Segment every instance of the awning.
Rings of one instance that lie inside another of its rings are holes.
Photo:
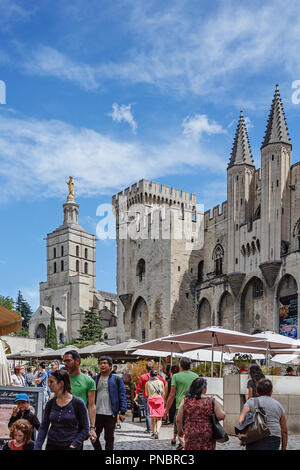
[[[20,331],[22,328],[22,317],[17,313],[12,311],[1,305],[0,306],[0,335],[6,335],[11,333],[14,332]]]

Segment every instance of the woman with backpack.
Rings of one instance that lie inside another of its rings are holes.
[[[145,394],[148,398],[149,414],[151,425],[152,433],[151,438],[158,439],[159,437],[159,433],[162,423],[162,418],[165,412],[164,402],[165,392],[165,388],[164,384],[158,377],[158,372],[155,370],[151,370],[149,379],[145,387]]]
[[[41,450],[41,449],[47,435],[48,436],[46,450],[81,450],[83,442],[89,435],[89,423],[87,409],[82,399],[72,395],[69,375],[66,370],[62,369],[53,372],[49,375],[48,384],[51,391],[55,396],[47,402],[43,419],[35,443],[34,450]]]

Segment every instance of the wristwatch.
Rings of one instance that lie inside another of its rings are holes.
[[[90,429],[95,429],[97,427],[93,426],[90,426]]]

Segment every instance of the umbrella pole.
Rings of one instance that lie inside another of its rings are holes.
[[[161,357],[159,357],[159,372],[160,374],[161,366]]]
[[[214,337],[215,333],[213,331],[212,336],[212,350],[211,365],[211,377],[213,377],[213,373],[214,359]]]
[[[173,364],[172,365],[173,361],[173,352],[171,352],[171,368]]]
[[[222,375],[222,369],[223,355],[223,347],[222,345],[221,360],[220,366],[219,377],[223,376]]]

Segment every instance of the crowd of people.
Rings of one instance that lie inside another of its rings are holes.
[[[44,407],[42,422],[40,423],[26,393],[17,394],[13,411],[8,424],[10,439],[2,450],[82,450],[84,441],[89,439],[95,450],[102,450],[100,436],[104,430],[105,450],[113,450],[115,429],[125,420],[127,405],[125,385],[110,356],[103,355],[98,359],[99,373],[94,375],[88,370],[81,371],[79,353],[75,350],[71,350],[63,356],[63,365],[54,359],[47,370],[45,361],[40,362],[36,373],[32,367],[15,366],[12,379],[15,386],[33,386],[42,387]],[[182,356],[178,365],[167,366],[162,374],[158,372],[151,361],[146,364],[146,372],[140,376],[135,389],[134,402],[143,408],[146,427],[144,431],[152,439],[158,439],[162,424],[173,424],[173,433],[170,444],[178,450],[214,450],[216,447],[211,418],[213,411],[219,421],[225,419],[225,413],[218,401],[213,401],[207,394],[207,380],[191,370],[191,359]],[[249,369],[248,398],[238,419],[241,426],[255,407],[255,399],[265,409],[269,431],[269,436],[259,441],[245,446],[247,450],[269,449],[276,450],[280,448],[285,451],[287,444],[287,428],[285,411],[280,403],[272,398],[272,382],[266,379],[259,365],[253,363]],[[287,375],[293,375],[291,370],[287,370]]]

